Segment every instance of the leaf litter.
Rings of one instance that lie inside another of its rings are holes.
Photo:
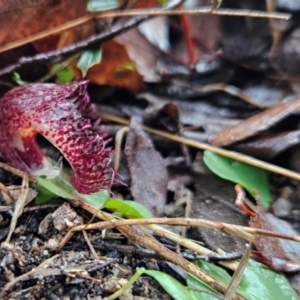
[[[103,114],[114,112],[117,116],[133,118],[125,141],[119,148],[125,158],[120,160],[120,168],[127,171],[126,186],[119,177],[111,190],[113,198],[93,196],[81,195],[56,181],[40,178],[40,184],[59,198],[70,198],[71,211],[63,214],[54,212],[60,210],[46,204],[34,208],[37,213],[19,211],[17,226],[10,241],[15,248],[14,253],[8,248],[0,248],[4,269],[4,279],[0,282],[3,297],[9,295],[17,299],[35,297],[57,297],[75,294],[84,299],[92,295],[107,296],[127,285],[121,279],[125,274],[121,267],[135,256],[124,252],[113,253],[110,249],[94,254],[93,243],[102,243],[103,236],[98,235],[99,226],[91,227],[91,218],[102,219],[114,224],[121,217],[151,217],[147,210],[126,200],[134,200],[144,204],[155,215],[163,217],[166,203],[171,204],[179,190],[191,190],[188,203],[182,200],[181,208],[170,210],[170,217],[184,216],[215,221],[214,225],[204,233],[201,226],[196,227],[196,235],[189,229],[186,238],[154,225],[123,226],[116,228],[128,239],[159,254],[155,267],[148,260],[144,274],[155,277],[175,299],[167,285],[178,285],[164,278],[167,272],[163,261],[168,260],[178,264],[184,270],[210,284],[210,291],[226,294],[226,287],[222,281],[227,275],[215,280],[208,270],[203,273],[193,264],[175,255],[168,247],[183,253],[192,249],[203,255],[214,252],[244,252],[250,234],[229,225],[222,225],[229,234],[216,234],[219,224],[226,223],[248,225],[249,217],[234,206],[236,196],[233,185],[212,175],[203,162],[205,155],[192,147],[145,133],[142,124],[171,133],[239,151],[297,171],[298,127],[297,68],[298,60],[294,46],[297,36],[297,28],[292,21],[281,21],[283,37],[276,46],[273,24],[267,19],[211,15],[192,17],[175,16],[159,18],[102,45],[103,53],[101,62],[90,69],[88,63],[82,67],[93,84],[89,86],[91,97]],[[250,227],[279,232],[278,224],[284,229],[283,235],[297,236],[297,231],[288,232],[288,226],[299,230],[299,201],[290,200],[298,198],[299,189],[297,181],[270,175],[271,200],[283,198],[283,189],[290,189],[289,197],[284,198],[290,205],[290,214],[283,214],[290,225],[282,223],[273,216],[272,207],[261,188],[267,188],[261,175],[256,175],[260,186],[247,176],[251,171],[246,168],[240,173],[225,169],[223,177],[240,184],[250,193],[245,198],[254,197],[272,210],[266,212],[259,205]],[[253,257],[276,271],[293,272],[289,277],[298,293],[297,278],[297,258],[289,254],[298,251],[289,249],[288,242],[264,236],[258,239],[254,230],[256,252],[250,251]],[[30,62],[35,68],[23,66],[20,70],[20,78],[28,82],[36,81],[50,74],[51,60],[47,54],[48,50],[67,46],[64,40],[71,31],[48,40],[45,56],[50,66],[33,58]],[[255,299],[257,295],[240,291],[244,280],[250,280],[250,286],[272,291],[267,279],[261,286],[262,273],[248,278],[247,267],[230,286],[235,287],[242,278],[240,286],[232,295],[233,299]],[[7,67],[23,56],[34,56],[47,42],[35,42],[35,49],[25,46],[2,54]],[[147,278],[142,277],[126,292],[132,295],[141,295],[137,288],[139,284],[148,287],[148,298],[159,297],[165,293],[153,282],[146,284]],[[231,0],[222,0],[221,8],[268,10],[264,3],[236,3]],[[1,211],[1,237],[3,242],[8,234],[11,208]],[[118,131],[116,124],[110,122],[94,128],[101,135]],[[280,277],[281,283],[278,293],[288,290],[290,297],[297,299],[284,277]],[[113,229],[106,229],[105,238],[122,246]],[[238,260],[228,264],[221,260],[218,265],[225,265],[234,272],[238,267]],[[95,32],[101,30],[106,21],[95,19]],[[51,155],[56,152],[43,140],[40,145]],[[67,253],[66,257],[54,255],[55,251],[62,248]],[[143,3],[148,9],[157,5],[155,0]],[[114,212],[113,216],[100,211],[101,206]],[[288,12],[294,14],[293,1],[289,1]],[[204,242],[204,247],[191,242],[192,238]],[[70,65],[72,72],[81,78],[74,64]],[[143,266],[144,257],[140,257],[134,265]],[[14,277],[14,264],[18,267],[21,275]],[[102,264],[106,276],[97,277]],[[26,38],[36,32],[29,32],[15,38]],[[44,231],[37,235],[40,223],[45,225]],[[108,260],[104,262],[94,258],[100,255]],[[65,220],[65,226],[57,226],[59,220]],[[73,43],[89,37],[89,35],[75,39]],[[115,56],[109,63],[108,57],[113,51]],[[163,26],[158,39],[157,26]],[[210,4],[198,0],[197,6]],[[83,235],[71,227],[86,231]],[[7,195],[7,189],[4,185],[1,192]],[[63,207],[57,199],[53,205]],[[227,178],[231,171],[236,179]],[[180,277],[181,283],[186,284],[185,277]],[[121,2],[112,1],[115,8]],[[123,49],[117,45],[123,39]],[[148,94],[136,95],[137,90]],[[164,242],[162,235],[172,241]],[[187,297],[194,295],[187,289]],[[135,274],[130,269],[126,276]],[[42,282],[37,279],[42,277],[48,280]],[[32,253],[38,258],[31,261]],[[162,272],[154,274],[153,268]],[[249,266],[256,264],[249,259]],[[201,292],[202,299],[209,299]],[[15,33],[23,33],[17,27]],[[150,233],[158,239],[149,238]],[[142,39],[137,44],[137,35]],[[63,271],[60,265],[68,266]],[[45,4],[43,9],[51,11]],[[116,254],[119,261],[112,259]],[[285,5],[278,1],[278,7]],[[271,276],[278,276],[270,270]],[[58,9],[60,3],[53,7]]]

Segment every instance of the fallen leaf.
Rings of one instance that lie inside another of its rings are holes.
[[[265,264],[272,269],[276,271],[291,272],[295,272],[300,270],[300,244],[296,242],[262,236],[257,236],[254,240],[254,244],[259,253],[254,256],[256,258],[260,261]],[[250,227],[257,228],[271,231],[280,232],[283,234],[293,235],[297,235],[297,232],[286,222],[275,217],[273,214],[265,212],[265,211],[259,204],[257,207],[257,213],[255,217],[250,219]]]
[[[299,144],[300,140],[299,139],[300,134],[300,130],[294,130],[296,131],[291,131],[276,133],[271,133],[267,135],[259,136],[251,138],[248,140],[232,145],[230,149],[250,155],[262,159],[266,160],[270,160],[274,158],[279,154],[288,149],[294,146]]]
[[[166,130],[173,133],[178,133],[180,130],[179,112],[177,107],[174,103],[170,102],[165,104],[157,106],[153,106],[146,109],[143,116],[144,124],[150,127],[152,127],[163,130]]]
[[[127,136],[125,148],[125,155],[126,155],[131,176],[131,191],[134,199],[144,205],[152,212],[154,216],[160,216],[163,214],[166,201],[167,186],[168,178],[167,173],[162,158],[159,153],[155,150],[151,141],[136,121],[133,118],[130,125],[130,130]]]
[[[37,33],[62,24],[69,21],[87,14],[86,7],[87,0],[79,0],[75,2],[71,0],[50,0],[28,1],[0,1],[0,13],[0,28],[9,28],[9,30],[0,30],[0,45],[1,45],[30,36]]]
[[[251,137],[274,126],[285,118],[292,114],[299,113],[300,109],[300,98],[296,97],[294,100],[278,105],[268,109],[249,118],[232,127],[226,128],[212,137],[211,141],[213,145],[221,147],[223,146],[227,146],[246,139]]]

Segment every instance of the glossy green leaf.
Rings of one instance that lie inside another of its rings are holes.
[[[271,198],[268,181],[268,176],[267,172],[259,168],[243,163],[244,162],[235,161],[217,154],[210,151],[204,151],[204,161],[208,168],[217,175],[222,178],[239,184],[243,186],[253,197],[257,191],[258,192],[264,208],[268,208],[270,205]]]
[[[119,8],[121,6],[118,0],[89,0],[87,4],[87,10],[93,12],[98,12],[110,10]]]
[[[143,270],[143,273],[147,275],[152,277],[159,282],[159,283],[163,288],[173,299],[178,300],[194,300],[198,299],[193,296],[193,295],[187,288],[174,278],[169,275],[159,271],[153,270]]]
[[[250,300],[273,299],[280,299],[299,300],[299,298],[294,290],[291,286],[284,274],[275,272],[271,270],[262,264],[257,262],[253,260],[249,260],[248,264],[246,268],[241,282],[238,291]]]
[[[250,300],[273,299],[280,299],[299,300],[299,298],[284,275],[283,274],[272,271],[262,264],[251,260],[249,260],[241,281],[237,291],[241,295]],[[198,260],[197,265],[211,276],[227,285],[230,283],[231,277],[225,270],[210,263]],[[206,291],[218,294],[218,292],[209,287],[202,281],[189,274],[187,278],[187,283],[189,287],[199,290],[206,290]],[[208,294],[197,292],[192,293],[200,300],[215,300],[215,297],[207,295]]]
[[[152,217],[152,215],[150,211],[140,203],[134,201],[124,200],[113,198],[109,198],[106,202],[104,206],[107,209],[114,212],[120,212],[124,217],[129,218],[148,218]]]
[[[83,78],[84,77],[85,77],[88,70],[90,68],[96,64],[100,63],[101,61],[102,55],[102,51],[100,48],[97,48],[93,49],[89,49],[82,52],[81,56],[77,65],[77,67],[81,70]]]
[[[51,73],[56,75],[56,77],[55,82],[58,83],[62,84],[69,83],[73,80],[74,76],[74,74],[70,66],[67,65],[62,63],[55,63],[57,64],[53,64],[51,68]]]

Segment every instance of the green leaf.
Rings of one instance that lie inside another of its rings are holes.
[[[88,70],[90,68],[94,65],[100,63],[101,61],[102,55],[102,51],[100,48],[97,48],[93,49],[89,49],[82,52],[81,56],[77,65],[77,67],[81,70],[83,78],[84,77],[85,77]]]
[[[222,295],[208,285],[191,274],[188,273],[187,278],[187,284],[189,288],[191,288],[190,292],[192,293],[197,300],[219,300],[219,298],[214,297],[213,294],[215,294],[222,297]]]
[[[228,286],[231,280],[231,277],[224,269],[217,266],[213,264],[203,261],[197,261],[197,266],[216,279],[222,282]]]
[[[33,184],[33,186],[37,191],[38,193],[35,199],[36,204],[41,205],[47,203],[52,199],[54,199],[60,197],[56,195],[47,189],[39,185],[35,184]]]
[[[178,300],[195,300],[198,298],[195,298],[191,292],[183,285],[178,281],[169,275],[159,271],[153,270],[143,270],[143,273],[156,279],[164,289],[173,299]]]
[[[121,6],[118,0],[89,0],[87,4],[87,10],[93,12],[98,12],[110,10],[119,8]]]
[[[19,74],[20,73],[14,72],[13,71],[12,80],[18,84],[19,85],[23,85],[27,84],[27,82],[23,80],[22,79]]]
[[[105,204],[104,207],[109,210],[114,212],[118,212],[122,213],[123,216],[127,218],[148,218],[152,217],[152,215],[150,211],[140,203],[134,201],[124,200],[113,198],[109,198]]]
[[[79,194],[81,199],[82,199],[97,209],[99,209],[103,208],[110,195],[108,191],[107,190],[103,190],[94,194],[88,195]]]
[[[61,187],[54,182],[48,179],[41,177],[36,177],[36,179],[41,186],[48,190],[55,195],[62,198],[72,200],[76,199],[76,196],[71,194]]]
[[[299,298],[294,290],[291,286],[284,274],[275,272],[269,269],[264,265],[253,260],[249,260],[248,264],[246,268],[241,282],[238,291],[250,300],[273,299],[280,299],[299,300]]]
[[[69,83],[73,80],[74,76],[73,72],[70,66],[67,65],[63,63],[55,63],[57,64],[53,64],[51,68],[51,73],[56,75],[56,79],[55,82],[58,83],[62,84]]]
[[[42,187],[35,185],[39,193],[36,199],[37,203],[40,204],[45,203],[54,198],[62,198],[72,200],[76,199],[80,199],[90,204],[97,209],[101,209],[109,197],[109,192],[105,190],[100,191],[94,194],[88,195],[80,194],[71,186],[67,183],[61,178],[57,177],[51,180],[41,177],[37,177],[36,179]]]
[[[217,154],[210,151],[204,151],[204,162],[212,172],[216,174],[220,177],[227,180],[237,183],[242,185],[253,197],[257,191],[262,201],[263,208],[268,208],[270,205],[271,197],[269,189],[268,180],[268,176],[267,172],[259,168],[246,164],[242,162],[235,161]]]
[[[212,264],[208,263],[204,261],[197,261],[197,266],[205,271],[205,272],[221,282],[226,283],[224,284],[229,285],[231,278],[229,274],[223,269]],[[202,281],[190,274],[188,274],[187,279],[187,285],[193,289],[206,291],[212,294],[215,294],[220,296],[220,293],[215,290]],[[212,295],[194,290],[193,293],[199,300],[217,300],[218,298],[212,296]]]
[[[280,299],[299,300],[299,298],[284,275],[283,274],[272,271],[262,264],[251,260],[249,260],[241,281],[239,286],[237,292],[249,300],[274,299]],[[210,263],[198,260],[197,265],[211,276],[227,285],[230,283],[231,278],[225,270]],[[218,292],[207,286],[204,282],[189,274],[187,278],[187,283],[189,287],[200,290],[206,290],[218,294]],[[205,295],[205,293],[195,292],[197,293],[192,293],[200,300],[204,299],[207,300],[214,300],[216,297]]]

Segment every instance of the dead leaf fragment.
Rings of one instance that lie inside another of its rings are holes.
[[[245,120],[240,122],[238,125],[227,128],[221,131],[212,138],[212,144],[219,147],[226,146],[233,144],[251,137],[263,131],[268,129],[276,124],[280,121],[287,117],[291,114],[299,113],[300,109],[300,98],[298,97],[293,100],[273,107],[268,109],[249,118]]]
[[[284,151],[300,143],[300,130],[290,131],[277,133],[254,137],[244,142],[242,142],[232,146],[230,149],[250,155],[261,159],[268,160],[272,159]]]
[[[129,168],[131,175],[131,191],[134,199],[147,207],[156,216],[160,216],[163,214],[166,201],[167,186],[168,178],[167,173],[162,158],[159,153],[155,150],[151,141],[136,121],[133,118],[130,125],[130,130],[127,136],[125,148],[125,154],[127,158]]]
[[[291,272],[295,272],[300,270],[300,245],[296,242],[283,240],[260,236],[257,236],[254,240],[254,244],[259,253],[254,253],[255,258],[268,266],[272,269],[276,271]],[[251,219],[250,224],[251,227],[256,228],[272,231],[281,232],[282,234],[297,235],[297,234],[290,225],[286,222],[277,218],[271,213],[266,213],[262,207],[259,204],[257,207],[257,213],[255,217]]]
[[[1,1],[0,2],[0,24],[1,28],[9,28],[9,30],[0,30],[0,45],[1,45],[30,36],[37,33],[59,25],[87,14],[86,7],[87,0],[72,1],[70,0],[51,0],[29,1]]]

